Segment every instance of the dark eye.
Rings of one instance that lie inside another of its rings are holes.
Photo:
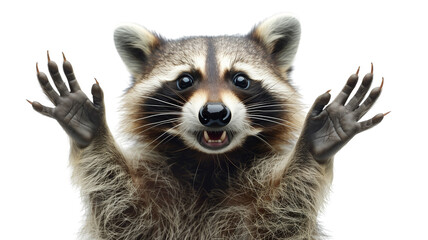
[[[236,74],[233,78],[233,83],[238,87],[244,89],[248,89],[250,85],[250,81],[245,75],[241,74]]]
[[[193,85],[193,77],[191,75],[187,74],[180,76],[177,80],[177,87],[179,90],[183,90]]]

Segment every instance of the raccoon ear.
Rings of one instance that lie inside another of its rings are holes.
[[[114,35],[114,39],[116,47],[118,52],[128,69],[132,75],[136,75],[142,72],[144,63],[145,63],[156,48],[160,46],[162,39],[157,35],[138,25],[132,24],[134,25],[127,25],[119,27],[115,30]]]
[[[299,21],[295,18],[287,15],[277,15],[265,20],[259,24],[250,32],[249,37],[255,40],[263,45],[269,54],[276,60],[280,67],[285,73],[290,67],[297,51],[299,43],[301,30]]]

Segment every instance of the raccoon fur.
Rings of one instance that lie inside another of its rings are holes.
[[[332,154],[327,154],[325,159],[314,157],[312,149],[317,150],[319,145],[307,144],[312,125],[304,126],[300,96],[289,80],[292,62],[297,50],[300,36],[300,24],[294,17],[279,15],[263,21],[245,36],[189,37],[176,40],[168,40],[137,25],[120,26],[115,32],[114,39],[120,56],[131,73],[132,83],[123,96],[123,131],[130,145],[123,149],[116,143],[105,121],[102,91],[98,83],[92,87],[93,103],[79,95],[82,112],[72,112],[61,121],[55,111],[36,102],[32,103],[35,110],[56,119],[71,137],[71,161],[74,183],[80,187],[86,210],[86,219],[82,233],[84,239],[113,239],[117,240],[160,239],[320,239],[323,235],[317,220],[332,178]],[[38,77],[44,91],[59,109],[67,96],[80,93],[71,65],[64,57],[64,71],[70,86],[70,94],[63,89],[55,62],[49,60],[49,71],[61,96],[52,92],[43,73],[39,72]],[[330,99],[326,92],[319,98],[311,111],[321,112]],[[382,117],[372,118],[372,125],[379,123]]]

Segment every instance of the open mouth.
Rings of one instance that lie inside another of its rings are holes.
[[[214,150],[223,148],[227,146],[230,142],[229,140],[230,138],[229,134],[225,131],[204,131],[200,133],[198,138],[201,145],[209,149],[213,149]]]

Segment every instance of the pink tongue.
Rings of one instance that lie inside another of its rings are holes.
[[[210,140],[220,140],[221,137],[223,132],[219,132],[209,131],[207,132]]]

